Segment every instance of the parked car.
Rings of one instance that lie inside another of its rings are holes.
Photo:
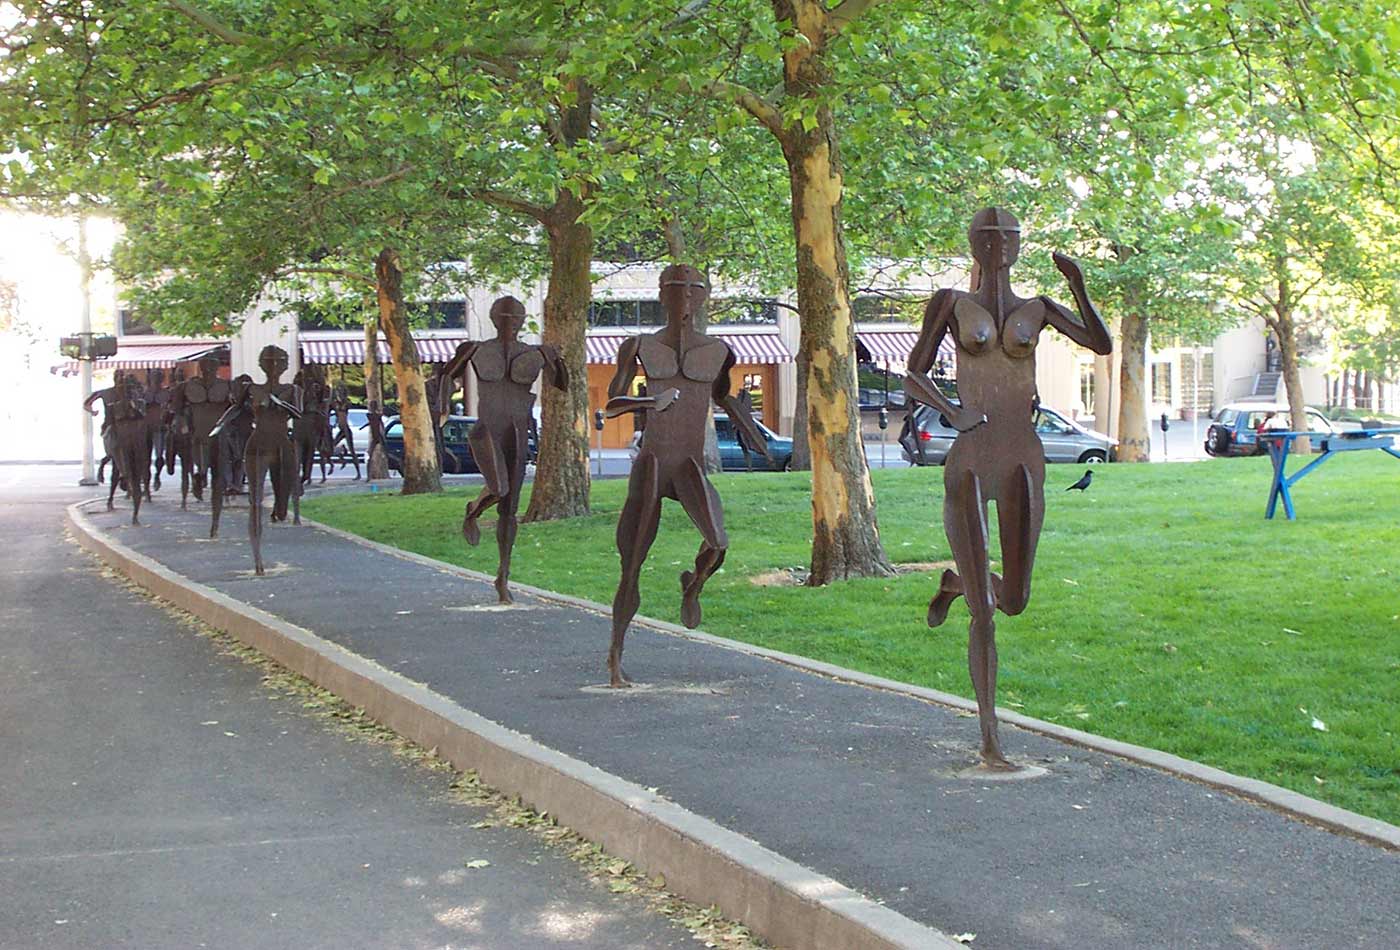
[[[1226,405],[1218,410],[1206,432],[1204,446],[1208,455],[1219,457],[1261,455],[1268,451],[1258,438],[1258,430],[1261,424],[1267,429],[1286,431],[1291,428],[1290,409],[1286,403],[1245,402]],[[1347,427],[1329,421],[1321,412],[1311,407],[1305,407],[1309,431],[1322,436],[1331,435]]]
[[[1035,430],[1042,443],[1047,461],[1087,464],[1103,463],[1115,459],[1118,442],[1101,433],[1086,429],[1049,407],[1041,406],[1033,410]],[[943,464],[958,433],[943,415],[921,404],[906,421],[899,438],[905,460],[913,464]]]
[[[727,414],[718,412],[713,415],[722,470],[731,472],[758,471],[791,471],[793,451],[793,441],[774,432],[755,418],[754,423],[767,439],[769,454],[767,459],[759,452],[752,450],[747,460],[740,445],[733,425]],[[630,451],[634,460],[640,445],[642,433],[634,433],[630,445]]]
[[[448,474],[472,474],[481,471],[473,457],[469,440],[470,429],[477,421],[476,417],[460,415],[450,415],[443,425],[443,471]],[[389,469],[400,472],[404,448],[402,423],[398,415],[385,418],[385,449]],[[538,448],[536,434],[531,430],[527,442],[527,461],[534,461]]]

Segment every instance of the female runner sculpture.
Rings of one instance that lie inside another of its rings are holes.
[[[295,524],[299,524],[299,502],[302,484],[298,468],[296,447],[289,436],[289,423],[302,415],[302,396],[298,385],[280,382],[289,365],[288,353],[280,347],[268,345],[260,351],[259,364],[268,379],[263,384],[247,383],[240,386],[228,411],[210,434],[216,439],[237,413],[248,409],[253,413],[254,429],[246,445],[244,458],[248,481],[249,507],[249,538],[253,550],[255,574],[264,575],[261,547],[264,476],[270,474],[274,497],[272,521],[285,521],[290,499]],[[210,537],[217,536],[222,484],[215,487],[215,505]]]
[[[1043,519],[1044,450],[1032,423],[1037,398],[1034,353],[1041,330],[1048,325],[1096,353],[1107,355],[1112,345],[1107,328],[1087,296],[1079,265],[1061,254],[1053,254],[1055,264],[1068,281],[1081,318],[1044,295],[1024,301],[1012,292],[1009,272],[1020,251],[1019,224],[1003,209],[987,208],[974,215],[969,232],[972,254],[980,270],[980,284],[971,292],[941,289],[926,307],[921,334],[910,358],[904,387],[910,397],[943,413],[960,433],[945,460],[944,525],[958,571],[945,570],[926,617],[930,627],[940,626],[957,596],[964,596],[970,610],[969,667],[978,703],[983,767],[1004,771],[1015,769],[1001,753],[995,715],[996,658],[994,612],[1017,615],[1028,605],[1033,560]],[[943,337],[950,332],[956,345],[959,406],[946,397],[928,376]],[[986,503],[996,500],[1003,574],[990,572]]]
[[[642,440],[630,473],[628,494],[616,531],[622,571],[613,606],[611,646],[608,663],[612,688],[631,685],[620,665],[626,631],[640,604],[639,577],[643,563],[657,533],[662,498],[678,500],[703,537],[693,570],[681,572],[682,619],[687,627],[696,628],[702,619],[699,598],[705,581],[722,565],[728,545],[720,499],[704,473],[704,447],[711,400],[727,412],[738,432],[767,457],[767,439],[730,393],[730,371],[736,360],[728,345],[694,330],[693,322],[708,298],[708,284],[697,269],[675,264],[662,271],[660,296],[667,323],[659,332],[629,338],[620,349],[605,412],[611,417],[641,410],[648,411]],[[627,396],[640,367],[646,375],[649,396]]]
[[[449,408],[454,378],[471,364],[480,382],[478,420],[467,434],[472,453],[486,483],[480,495],[466,506],[462,528],[464,538],[474,547],[480,540],[477,518],[492,505],[498,506],[497,536],[499,557],[495,586],[501,604],[513,603],[508,584],[511,553],[517,529],[516,514],[528,456],[528,434],[535,397],[530,389],[543,370],[549,383],[562,391],[569,387],[568,369],[552,346],[527,344],[517,340],[526,316],[522,302],[509,296],[495,300],[489,313],[498,335],[489,341],[466,341],[458,347],[452,359],[436,373],[437,417],[444,415]]]

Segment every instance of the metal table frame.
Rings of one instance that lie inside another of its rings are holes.
[[[1265,513],[1266,519],[1273,519],[1280,497],[1288,520],[1297,520],[1291,493],[1292,487],[1337,453],[1376,448],[1400,460],[1400,452],[1395,449],[1395,435],[1400,432],[1400,427],[1353,430],[1326,435],[1313,432],[1279,431],[1265,431],[1259,435],[1259,440],[1265,444],[1273,461],[1273,473],[1271,489]],[[1322,453],[1291,475],[1286,474],[1286,465],[1292,443],[1297,438],[1320,439]]]

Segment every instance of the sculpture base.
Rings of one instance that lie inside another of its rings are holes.
[[[689,684],[653,684],[634,682],[628,688],[614,688],[605,684],[584,686],[580,688],[581,692],[592,694],[611,695],[730,695],[729,688]]]
[[[1046,776],[1050,774],[1048,769],[1040,766],[1028,765],[1018,767],[1012,770],[994,769],[981,764],[958,771],[953,775],[957,778],[983,782],[1013,782],[1030,780]]]

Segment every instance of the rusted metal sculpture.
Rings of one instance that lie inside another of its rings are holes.
[[[254,430],[254,416],[247,394],[254,381],[248,374],[241,374],[231,382],[232,395],[230,405],[211,434],[210,456],[212,477],[211,488],[212,519],[210,537],[216,537],[223,504],[228,496],[239,493],[245,478],[245,454]]]
[[[292,383],[300,387],[304,400],[304,409],[293,425],[293,439],[298,452],[301,480],[303,484],[310,482],[317,452],[321,452],[321,483],[327,480],[328,466],[330,389],[326,382],[322,368],[316,364],[308,364],[301,369]]]
[[[367,404],[368,446],[366,456],[366,480],[370,481],[377,477],[387,477],[388,467],[386,445],[386,435],[381,404],[372,398]]]
[[[618,688],[631,684],[620,665],[626,631],[640,604],[639,574],[658,530],[662,498],[677,499],[703,537],[693,568],[680,574],[682,620],[688,628],[697,627],[702,619],[699,598],[706,580],[722,565],[728,546],[719,496],[705,475],[704,454],[707,429],[711,428],[710,401],[727,411],[734,425],[765,458],[769,450],[764,436],[731,393],[730,372],[736,360],[728,345],[697,331],[693,323],[708,299],[708,285],[701,272],[687,265],[671,265],[661,273],[660,296],[667,323],[659,332],[629,338],[620,349],[605,411],[611,417],[642,410],[648,413],[638,453],[630,473],[628,495],[617,527],[617,543],[621,560],[621,579],[613,602],[612,638],[608,662],[611,687]],[[639,369],[645,374],[648,396],[628,396]]]
[[[270,476],[274,497],[271,519],[278,522],[286,519],[290,500],[294,524],[300,524],[299,503],[302,483],[297,465],[297,449],[289,435],[289,424],[302,416],[302,394],[298,385],[280,382],[290,363],[286,350],[270,344],[260,352],[259,364],[268,379],[262,384],[240,381],[233,403],[213,433],[217,438],[238,412],[251,412],[255,426],[245,449],[244,459],[248,480],[249,508],[249,538],[253,550],[255,574],[264,575],[261,547],[263,494],[266,475]],[[211,525],[211,537],[217,536],[219,506],[216,502],[214,519]],[[214,493],[222,495],[222,485]]]
[[[146,409],[147,459],[148,468],[154,460],[154,476],[150,483],[152,490],[158,491],[161,486],[161,472],[167,434],[166,425],[166,411],[171,395],[171,390],[165,384],[163,371],[157,368],[149,371],[147,375]]]
[[[113,500],[119,481],[125,481],[128,494],[133,503],[132,525],[139,525],[139,512],[143,496],[148,496],[151,471],[146,428],[146,395],[142,386],[135,378],[128,376],[117,378],[110,401],[106,399],[114,442],[113,457],[115,464],[109,488],[107,510],[113,510]]]
[[[468,543],[476,546],[481,538],[477,520],[490,506],[497,506],[497,538],[499,558],[495,587],[501,604],[513,603],[508,584],[512,550],[517,530],[517,512],[528,459],[528,437],[535,397],[531,387],[543,371],[548,383],[563,391],[570,385],[567,369],[558,352],[552,346],[527,344],[517,339],[527,314],[521,301],[509,296],[494,301],[489,314],[498,334],[488,341],[467,341],[460,345],[449,362],[438,368],[435,415],[444,415],[454,387],[453,380],[470,365],[479,380],[478,419],[468,434],[471,451],[486,484],[479,496],[467,505],[461,530]]]
[[[957,570],[945,570],[926,614],[929,627],[940,626],[957,596],[964,596],[970,611],[969,666],[979,709],[982,767],[998,771],[1016,770],[1001,753],[995,715],[996,649],[994,615],[997,609],[1008,615],[1020,614],[1028,604],[1033,562],[1044,513],[1044,450],[1032,424],[1037,397],[1034,354],[1040,333],[1047,325],[1098,354],[1111,353],[1110,333],[1087,295],[1080,269],[1074,261],[1056,252],[1054,262],[1068,281],[1079,315],[1044,295],[1025,300],[1013,294],[1009,273],[1021,247],[1018,221],[1003,209],[987,208],[974,215],[968,235],[980,278],[974,291],[940,290],[927,305],[920,337],[911,354],[904,383],[908,396],[942,413],[960,433],[949,452],[944,471],[944,524]],[[951,333],[956,344],[958,404],[949,399],[928,376],[944,336]],[[987,502],[996,501],[1003,572],[990,571]]]
[[[210,483],[211,442],[210,433],[228,407],[230,396],[229,382],[216,377],[220,364],[217,359],[207,357],[199,361],[199,376],[185,381],[175,388],[169,404],[172,412],[178,414],[187,410],[191,434],[194,465],[193,492],[196,499],[202,500],[204,488]]]
[[[331,389],[330,407],[333,413],[337,429],[332,436],[327,455],[333,455],[338,447],[343,444],[355,469],[355,480],[359,480],[361,476],[359,460],[356,453],[354,437],[349,417],[349,397],[343,380],[338,380]]]
[[[98,465],[97,472],[98,483],[104,482],[104,469],[110,462],[113,466],[113,478],[116,479],[115,468],[115,452],[116,448],[115,435],[112,426],[113,421],[112,406],[117,397],[117,387],[125,377],[125,372],[119,369],[114,371],[114,383],[112,387],[94,391],[85,399],[81,406],[95,417],[98,413],[93,407],[94,402],[101,400],[103,404],[103,417],[100,429],[100,434],[103,444],[104,454]]]

